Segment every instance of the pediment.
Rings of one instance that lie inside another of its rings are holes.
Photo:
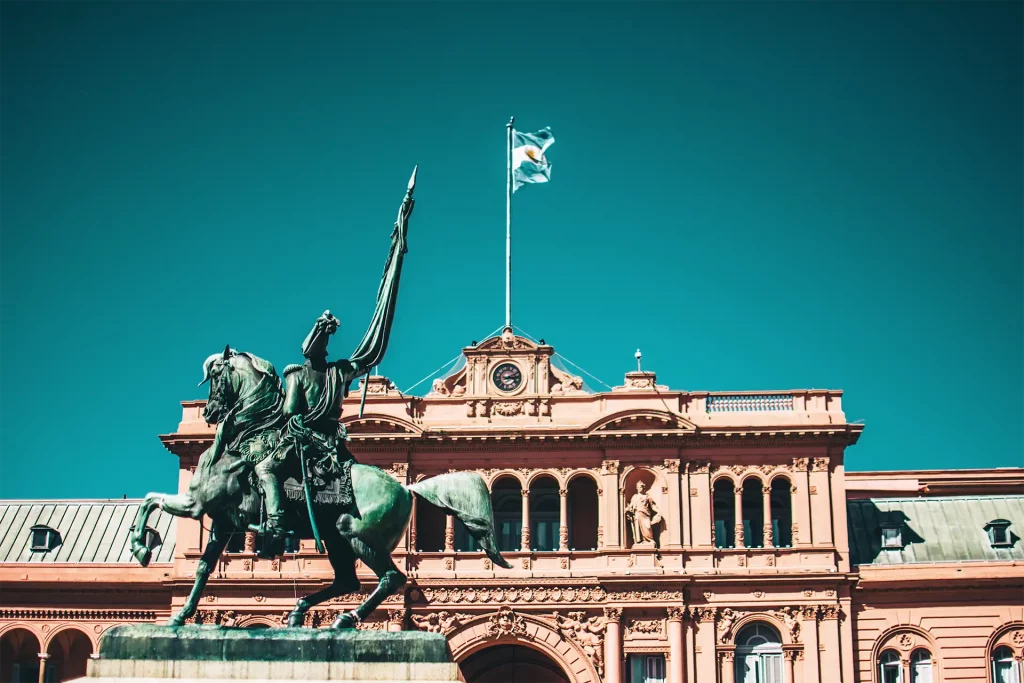
[[[691,432],[696,430],[696,426],[692,423],[677,415],[663,411],[642,410],[638,411],[626,411],[602,418],[588,427],[586,431],[590,433],[643,432],[683,431]]]
[[[366,414],[361,418],[354,416],[342,421],[349,433],[353,435],[369,434],[378,435],[406,435],[417,436],[421,434],[422,430],[412,423],[393,416],[376,414]]]
[[[536,351],[541,348],[539,345],[523,337],[504,332],[502,335],[489,338],[476,346],[472,350],[481,351]]]

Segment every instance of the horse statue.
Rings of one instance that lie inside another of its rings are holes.
[[[198,519],[205,515],[213,521],[208,542],[197,568],[194,586],[182,609],[170,619],[169,625],[180,625],[193,616],[206,583],[233,532],[243,532],[260,519],[261,495],[248,472],[253,468],[246,459],[232,452],[254,441],[273,444],[278,441],[284,420],[280,409],[283,398],[281,382],[271,364],[255,356],[227,348],[210,366],[210,399],[203,411],[206,421],[218,424],[213,443],[201,456],[187,494],[149,493],[141,504],[131,537],[133,555],[146,567],[151,553],[143,538],[146,520],[155,508],[177,516]],[[378,576],[378,585],[361,605],[335,619],[332,628],[352,628],[407,582],[390,557],[410,521],[413,494],[459,518],[495,565],[512,568],[497,550],[489,491],[481,475],[467,472],[447,473],[405,486],[377,467],[353,463],[351,477],[356,510],[345,510],[337,504],[318,504],[313,508],[335,577],[331,585],[299,600],[288,618],[288,626],[301,626],[306,612],[315,605],[360,588],[353,561],[360,560]],[[305,502],[287,500],[286,513],[300,538],[314,538]]]
[[[496,565],[511,568],[496,549],[490,496],[483,478],[473,473],[448,473],[406,487],[378,468],[355,463],[345,443],[347,436],[340,421],[343,401],[351,382],[377,365],[384,356],[393,320],[416,175],[414,170],[396,222],[371,324],[351,359],[327,362],[327,342],[341,323],[325,310],[302,345],[306,363],[285,368],[286,388],[271,364],[257,356],[228,348],[205,359],[203,383],[211,384],[203,418],[216,429],[212,445],[202,454],[186,494],[149,493],[140,506],[130,537],[133,556],[146,567],[152,555],[144,540],[147,517],[157,508],[179,517],[210,518],[212,524],[207,545],[197,566],[195,583],[182,609],[170,618],[170,625],[180,625],[195,614],[198,600],[232,533],[256,530],[262,539],[261,556],[284,552],[284,535],[289,531],[299,538],[316,540],[317,550],[326,551],[336,576],[329,587],[298,600],[288,619],[288,626],[301,626],[306,613],[312,606],[360,588],[353,564],[359,559],[378,576],[378,586],[357,609],[341,614],[331,627],[352,628],[407,582],[390,557],[410,521],[413,495],[458,517]]]

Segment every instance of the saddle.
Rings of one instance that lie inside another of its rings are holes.
[[[353,505],[354,501],[351,479],[351,471],[352,459],[339,463],[329,463],[325,468],[322,461],[309,464],[309,482],[313,505],[338,505],[346,507]],[[290,476],[282,484],[285,496],[291,501],[297,503],[305,503],[306,498],[302,481]]]

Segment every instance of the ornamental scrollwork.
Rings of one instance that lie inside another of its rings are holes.
[[[827,471],[829,467],[829,458],[814,458],[811,467],[812,471]]]
[[[522,616],[507,606],[501,606],[497,612],[489,616],[486,628],[486,637],[495,638],[503,636],[524,637],[528,636],[526,627],[526,623]]]

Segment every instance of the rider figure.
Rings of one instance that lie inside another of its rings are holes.
[[[416,177],[415,168],[390,239],[391,244],[378,292],[373,318],[363,338],[348,360],[327,361],[328,340],[339,328],[339,321],[327,311],[319,317],[303,343],[302,352],[306,360],[302,365],[291,365],[285,368],[286,393],[283,411],[288,421],[283,436],[284,445],[274,456],[264,459],[256,468],[265,495],[267,520],[262,530],[276,542],[284,537],[281,477],[288,463],[305,462],[306,471],[300,476],[309,477],[312,471],[321,480],[332,479],[338,485],[333,494],[335,503],[345,505],[353,504],[348,464],[355,461],[346,444],[347,434],[340,421],[343,401],[353,380],[370,372],[382,359],[386,350],[394,317],[402,263],[406,252],[408,221],[414,206],[413,193]]]
[[[345,429],[340,423],[342,404],[357,368],[348,360],[327,362],[327,346],[330,338],[338,329],[339,321],[326,310],[317,320],[303,343],[302,352],[306,360],[302,365],[289,365],[284,372],[286,387],[284,413],[288,420],[285,438],[290,444],[276,457],[266,458],[256,468],[266,497],[267,523],[264,531],[276,539],[284,535],[285,530],[282,525],[282,503],[283,491],[279,475],[287,455],[298,447],[303,448],[306,463],[317,463],[318,469],[340,473],[340,465],[346,461],[355,461],[345,444],[346,436]]]

